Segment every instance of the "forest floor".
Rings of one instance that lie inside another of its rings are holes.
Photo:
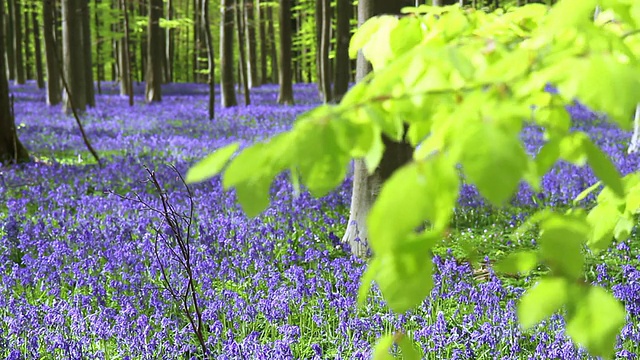
[[[162,104],[145,105],[139,92],[133,107],[117,94],[114,84],[103,84],[104,94],[97,96],[97,106],[82,116],[90,140],[106,162],[101,169],[86,150],[73,119],[62,114],[59,106],[46,107],[44,91],[31,84],[12,87],[19,136],[36,161],[29,164],[0,169],[0,359],[189,359],[199,352],[197,340],[180,306],[165,289],[162,268],[168,271],[167,279],[176,289],[184,289],[184,272],[173,256],[177,248],[161,218],[142,203],[158,206],[158,196],[144,167],[154,170],[159,183],[178,212],[188,210],[189,196],[170,164],[183,175],[190,165],[215,149],[236,140],[246,144],[290,128],[297,115],[319,103],[315,85],[295,85],[296,107],[276,106],[277,86],[263,86],[251,92],[252,105],[217,110],[216,120],[210,122],[206,117],[207,85],[167,84]],[[437,246],[434,258],[434,287],[430,297],[417,309],[402,315],[391,314],[375,287],[363,309],[355,305],[364,263],[352,257],[338,241],[346,226],[351,188],[350,178],[325,198],[315,199],[305,192],[296,197],[286,176],[279,176],[272,186],[272,205],[260,216],[251,220],[243,214],[232,191],[224,193],[219,178],[190,186],[195,207],[189,246],[207,347],[214,359],[368,359],[377,336],[395,330],[410,334],[422,347],[428,359],[589,359],[584,350],[576,348],[564,333],[562,313],[525,332],[516,323],[516,299],[546,270],[542,267],[525,276],[496,275],[488,264],[514,250],[536,247],[533,232],[515,240],[510,236],[527,215],[543,207],[565,208],[576,195],[596,180],[590,170],[560,163],[543,179],[544,192],[536,195],[524,185],[509,206],[499,209],[486,205],[472,186],[464,186],[450,236]],[[630,317],[619,338],[617,358],[634,359],[640,351],[640,235],[635,230],[629,239],[596,256],[588,256],[585,280],[603,286],[624,302]],[[640,157],[624,153],[630,136],[611,127],[583,107],[570,108],[574,119],[609,153],[623,174],[640,167]],[[535,153],[542,142],[540,129],[529,128],[522,134],[531,153]]]

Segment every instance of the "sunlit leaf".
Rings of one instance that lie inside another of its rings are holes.
[[[216,175],[220,172],[227,163],[231,157],[237,150],[239,147],[239,143],[234,142],[217,150],[200,161],[193,166],[187,171],[186,178],[186,183],[194,183],[203,181]]]
[[[524,293],[519,302],[517,309],[517,313],[520,324],[524,329],[529,329],[541,321],[549,317],[560,309],[568,301],[568,287],[567,282],[564,278],[554,277],[546,277],[539,280],[538,283]]]

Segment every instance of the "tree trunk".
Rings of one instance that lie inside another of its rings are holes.
[[[15,67],[15,62],[13,32],[14,27],[13,22],[13,4],[12,0],[7,1],[7,6],[6,21],[4,24],[5,44],[7,71],[7,76],[9,81],[14,81],[16,72]]]
[[[13,22],[13,48],[15,72],[14,76],[16,84],[25,84],[25,70],[23,54],[22,25],[20,0],[10,0],[13,6],[11,6]]]
[[[336,55],[334,78],[334,92],[335,100],[339,102],[347,91],[350,78],[350,66],[351,62],[349,58],[348,51],[351,36],[350,31],[350,23],[352,7],[350,0],[337,0],[337,17],[336,40]]]
[[[258,78],[257,59],[256,28],[255,24],[256,12],[254,5],[254,0],[245,0],[244,15],[244,19],[247,39],[246,43],[248,51],[247,53],[248,57],[246,62],[247,66],[248,80],[249,89],[260,85],[260,79]]]
[[[58,61],[59,58],[57,44],[54,37],[55,33],[54,10],[54,0],[44,0],[42,9],[43,13],[43,33],[45,45],[45,50],[47,74],[47,104],[52,105],[56,105],[61,102],[62,96],[60,82],[60,65]]]
[[[27,151],[19,140],[16,133],[15,120],[13,116],[12,105],[9,96],[9,91],[7,75],[5,70],[6,66],[4,54],[5,54],[5,42],[0,41],[0,164],[13,162],[14,163],[30,161]],[[4,13],[4,2],[0,0],[0,40],[4,38],[4,19],[2,14]]]
[[[197,0],[193,0],[193,17],[194,21],[193,34],[193,51],[192,55],[193,67],[193,72],[194,82],[198,83],[200,80],[199,53],[200,53],[200,35],[202,27],[201,24],[201,16],[199,16],[199,8]]]
[[[25,79],[29,80],[33,79],[32,66],[33,63],[31,55],[31,30],[29,12],[29,4],[26,3],[21,15],[24,15],[23,24],[24,32],[23,37],[23,41],[24,57],[23,59],[25,71]]]
[[[233,33],[234,29],[233,6],[233,0],[221,0],[221,7],[220,42],[221,96],[221,106],[225,108],[238,105],[235,93],[234,82],[234,76],[233,72],[234,68]]]
[[[101,23],[98,15],[99,11],[99,4],[101,0],[94,0],[94,23],[96,35],[96,82],[98,94],[102,93],[101,87],[101,83],[104,79],[104,65],[102,59],[102,45],[103,39],[101,35],[100,30]]]
[[[95,107],[95,95],[93,78],[92,55],[92,46],[90,24],[91,19],[89,9],[89,4],[90,0],[80,0],[81,9],[82,41],[82,46],[84,53],[84,72],[86,104],[91,107]]]
[[[168,28],[166,31],[166,53],[165,82],[169,83],[173,81],[173,77],[174,51],[175,38],[174,33],[174,29]],[[167,0],[166,9],[167,7],[167,20],[172,20],[174,13],[173,4],[173,0]]]
[[[69,87],[63,93],[63,111],[68,114],[72,112],[72,101],[76,111],[84,111],[87,104],[84,53],[82,46],[83,42],[82,25],[82,7],[81,0],[62,0],[62,9],[63,67],[63,74]],[[78,51],[78,45],[82,47]]]
[[[291,13],[291,0],[280,0],[279,18],[280,38],[279,94],[277,101],[280,104],[294,104],[292,84],[292,36]]]
[[[38,89],[43,89],[45,85],[44,84],[44,79],[42,58],[41,41],[40,30],[39,25],[37,19],[37,8],[34,2],[31,7],[31,18],[32,24],[35,49],[36,80]]]
[[[366,219],[384,181],[388,179],[393,172],[411,159],[413,150],[409,144],[393,142],[384,136],[385,150],[379,166],[372,174],[368,174],[364,160],[357,159],[354,162],[353,187],[349,218],[346,231],[342,240],[350,245],[351,250],[354,255],[363,258],[369,256],[368,233],[366,225]],[[372,16],[383,14],[399,14],[402,7],[407,6],[407,3],[399,2],[390,2],[382,0],[361,0],[358,4],[358,22],[359,26]],[[359,52],[356,71],[356,81],[362,80],[371,70],[371,66]]]
[[[330,61],[329,57],[330,47],[331,25],[331,0],[320,0],[321,5],[321,32],[320,41],[318,45],[319,59],[319,69],[323,101],[327,103],[332,101],[331,77],[330,70]]]
[[[209,74],[208,78],[209,92],[208,113],[210,121],[214,119],[215,91],[215,65],[214,61],[215,57],[209,15],[209,0],[202,0],[202,19],[203,31],[207,48],[208,70]]]
[[[274,19],[272,7],[270,3],[267,8],[268,27],[268,31],[269,35],[268,37],[269,47],[271,55],[271,80],[273,84],[279,82],[279,74],[278,53],[276,45],[276,36],[274,24]]]
[[[260,78],[262,83],[268,83],[267,62],[267,55],[268,45],[266,33],[266,11],[263,4],[260,0],[256,0],[258,5],[258,25],[260,44],[260,66],[261,72]]]
[[[241,79],[241,83],[243,90],[245,105],[246,106],[250,105],[250,96],[248,83],[247,68],[247,58],[245,52],[245,36],[244,32],[245,26],[243,21],[244,17],[242,14],[243,10],[245,10],[244,4],[244,0],[235,0],[236,27],[238,35],[238,46],[240,58],[239,61],[239,66]]]
[[[147,34],[148,36],[147,46],[148,46],[147,55],[148,61],[147,66],[145,96],[148,103],[155,102],[160,102],[162,97],[162,91],[161,87],[162,81],[162,60],[163,56],[161,43],[162,37],[162,33],[159,22],[162,16],[163,0],[149,0],[149,10],[148,14],[149,18]]]
[[[134,105],[133,96],[132,71],[131,66],[131,59],[129,46],[130,42],[130,32],[128,16],[128,11],[125,0],[120,0],[120,7],[123,12],[124,20],[123,24],[124,28],[124,37],[120,40],[119,49],[120,67],[119,65],[120,75],[120,94],[128,96],[130,106]]]

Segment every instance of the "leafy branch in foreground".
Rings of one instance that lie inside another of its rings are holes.
[[[596,251],[608,247],[614,237],[624,237],[640,205],[635,184],[621,175],[611,160],[586,133],[572,129],[573,123],[565,107],[577,99],[626,130],[630,128],[630,112],[640,101],[640,40],[620,35],[640,26],[640,15],[629,1],[562,0],[552,7],[534,4],[504,12],[487,13],[451,6],[443,8],[421,7],[414,17],[380,16],[367,21],[352,38],[350,55],[360,50],[375,68],[372,77],[352,87],[339,104],[319,107],[301,116],[291,130],[238,151],[238,144],[227,145],[194,166],[187,174],[187,181],[201,181],[222,172],[224,188],[234,188],[246,214],[254,217],[270,204],[269,188],[276,175],[287,170],[315,196],[323,196],[344,181],[351,159],[364,159],[370,174],[378,167],[384,151],[383,136],[416,146],[412,161],[397,170],[384,184],[368,216],[369,242],[374,252],[361,283],[360,303],[365,302],[371,282],[375,280],[390,308],[400,313],[420,305],[433,287],[431,249],[447,233],[463,183],[472,184],[493,206],[503,206],[516,192],[521,181],[540,191],[542,177],[560,160],[580,166],[588,165],[605,187],[591,213],[576,208],[561,214],[548,210],[530,220],[539,225],[539,250],[512,256],[497,266],[509,272],[526,271],[542,261],[551,271],[523,295],[518,307],[520,326],[528,328],[561,309],[566,309],[567,335],[594,355],[612,357],[617,335],[626,321],[623,305],[604,289],[580,281],[584,268],[584,247]],[[520,135],[525,124],[542,127],[544,143],[534,158],[528,154]],[[374,352],[379,359],[387,356],[389,346],[402,340],[390,335],[382,338]],[[614,23],[594,23],[590,18],[596,5],[602,5],[598,20],[615,19]],[[559,92],[546,91],[547,84],[553,84]],[[595,219],[609,219],[601,225]]]

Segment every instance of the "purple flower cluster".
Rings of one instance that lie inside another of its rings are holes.
[[[162,164],[173,163],[183,172],[198,158],[229,141],[252,141],[290,128],[295,116],[316,103],[317,92],[314,85],[297,85],[298,107],[275,106],[276,88],[267,86],[252,91],[253,106],[218,110],[215,122],[206,119],[206,85],[169,84],[162,104],[127,106],[126,100],[114,94],[113,84],[105,85],[106,94],[98,97],[98,106],[83,117],[90,138],[100,153],[109,155],[104,169],[90,164],[73,120],[44,105],[44,95],[28,86],[14,87],[19,136],[39,162],[1,170],[0,206],[0,357],[11,359],[61,358],[76,359],[178,359],[198,357],[198,346],[180,308],[163,287],[160,264],[154,256],[155,232],[159,220],[137,203],[111,194],[137,195],[156,204],[142,165],[152,168],[180,211],[186,210],[186,195],[174,173]],[[530,331],[520,331],[515,315],[515,302],[524,289],[507,285],[492,273],[486,282],[477,282],[469,265],[457,263],[452,257],[434,257],[435,274],[432,295],[419,309],[399,316],[389,312],[376,288],[363,310],[355,302],[364,264],[347,253],[336,237],[344,231],[351,191],[350,178],[328,196],[314,200],[307,192],[295,197],[287,176],[278,176],[272,187],[272,205],[256,219],[247,219],[237,204],[234,192],[225,193],[218,178],[191,187],[197,204],[195,236],[191,246],[210,352],[218,359],[369,359],[375,339],[391,329],[402,329],[418,341],[429,358],[477,359],[481,358],[534,359],[545,358],[580,359],[588,357],[584,351],[573,346],[565,334],[562,317],[557,315]],[[629,324],[620,336],[619,358],[633,358],[640,335],[639,267],[628,264],[621,278],[607,278],[605,266],[600,281],[611,288],[630,310]],[[537,200],[550,205],[566,203],[594,179],[590,172],[560,163],[544,181],[545,193]],[[628,135],[610,127],[578,107],[572,112],[614,159],[623,172],[638,167],[634,158],[623,154]],[[483,205],[474,187],[467,186],[460,201],[463,206]],[[179,264],[171,261],[170,249],[160,245],[161,258],[174,275]],[[540,134],[531,128],[522,135],[533,144],[529,150],[535,153]],[[514,200],[515,206],[533,205],[525,187]],[[184,280],[170,275],[168,280],[180,287]]]

